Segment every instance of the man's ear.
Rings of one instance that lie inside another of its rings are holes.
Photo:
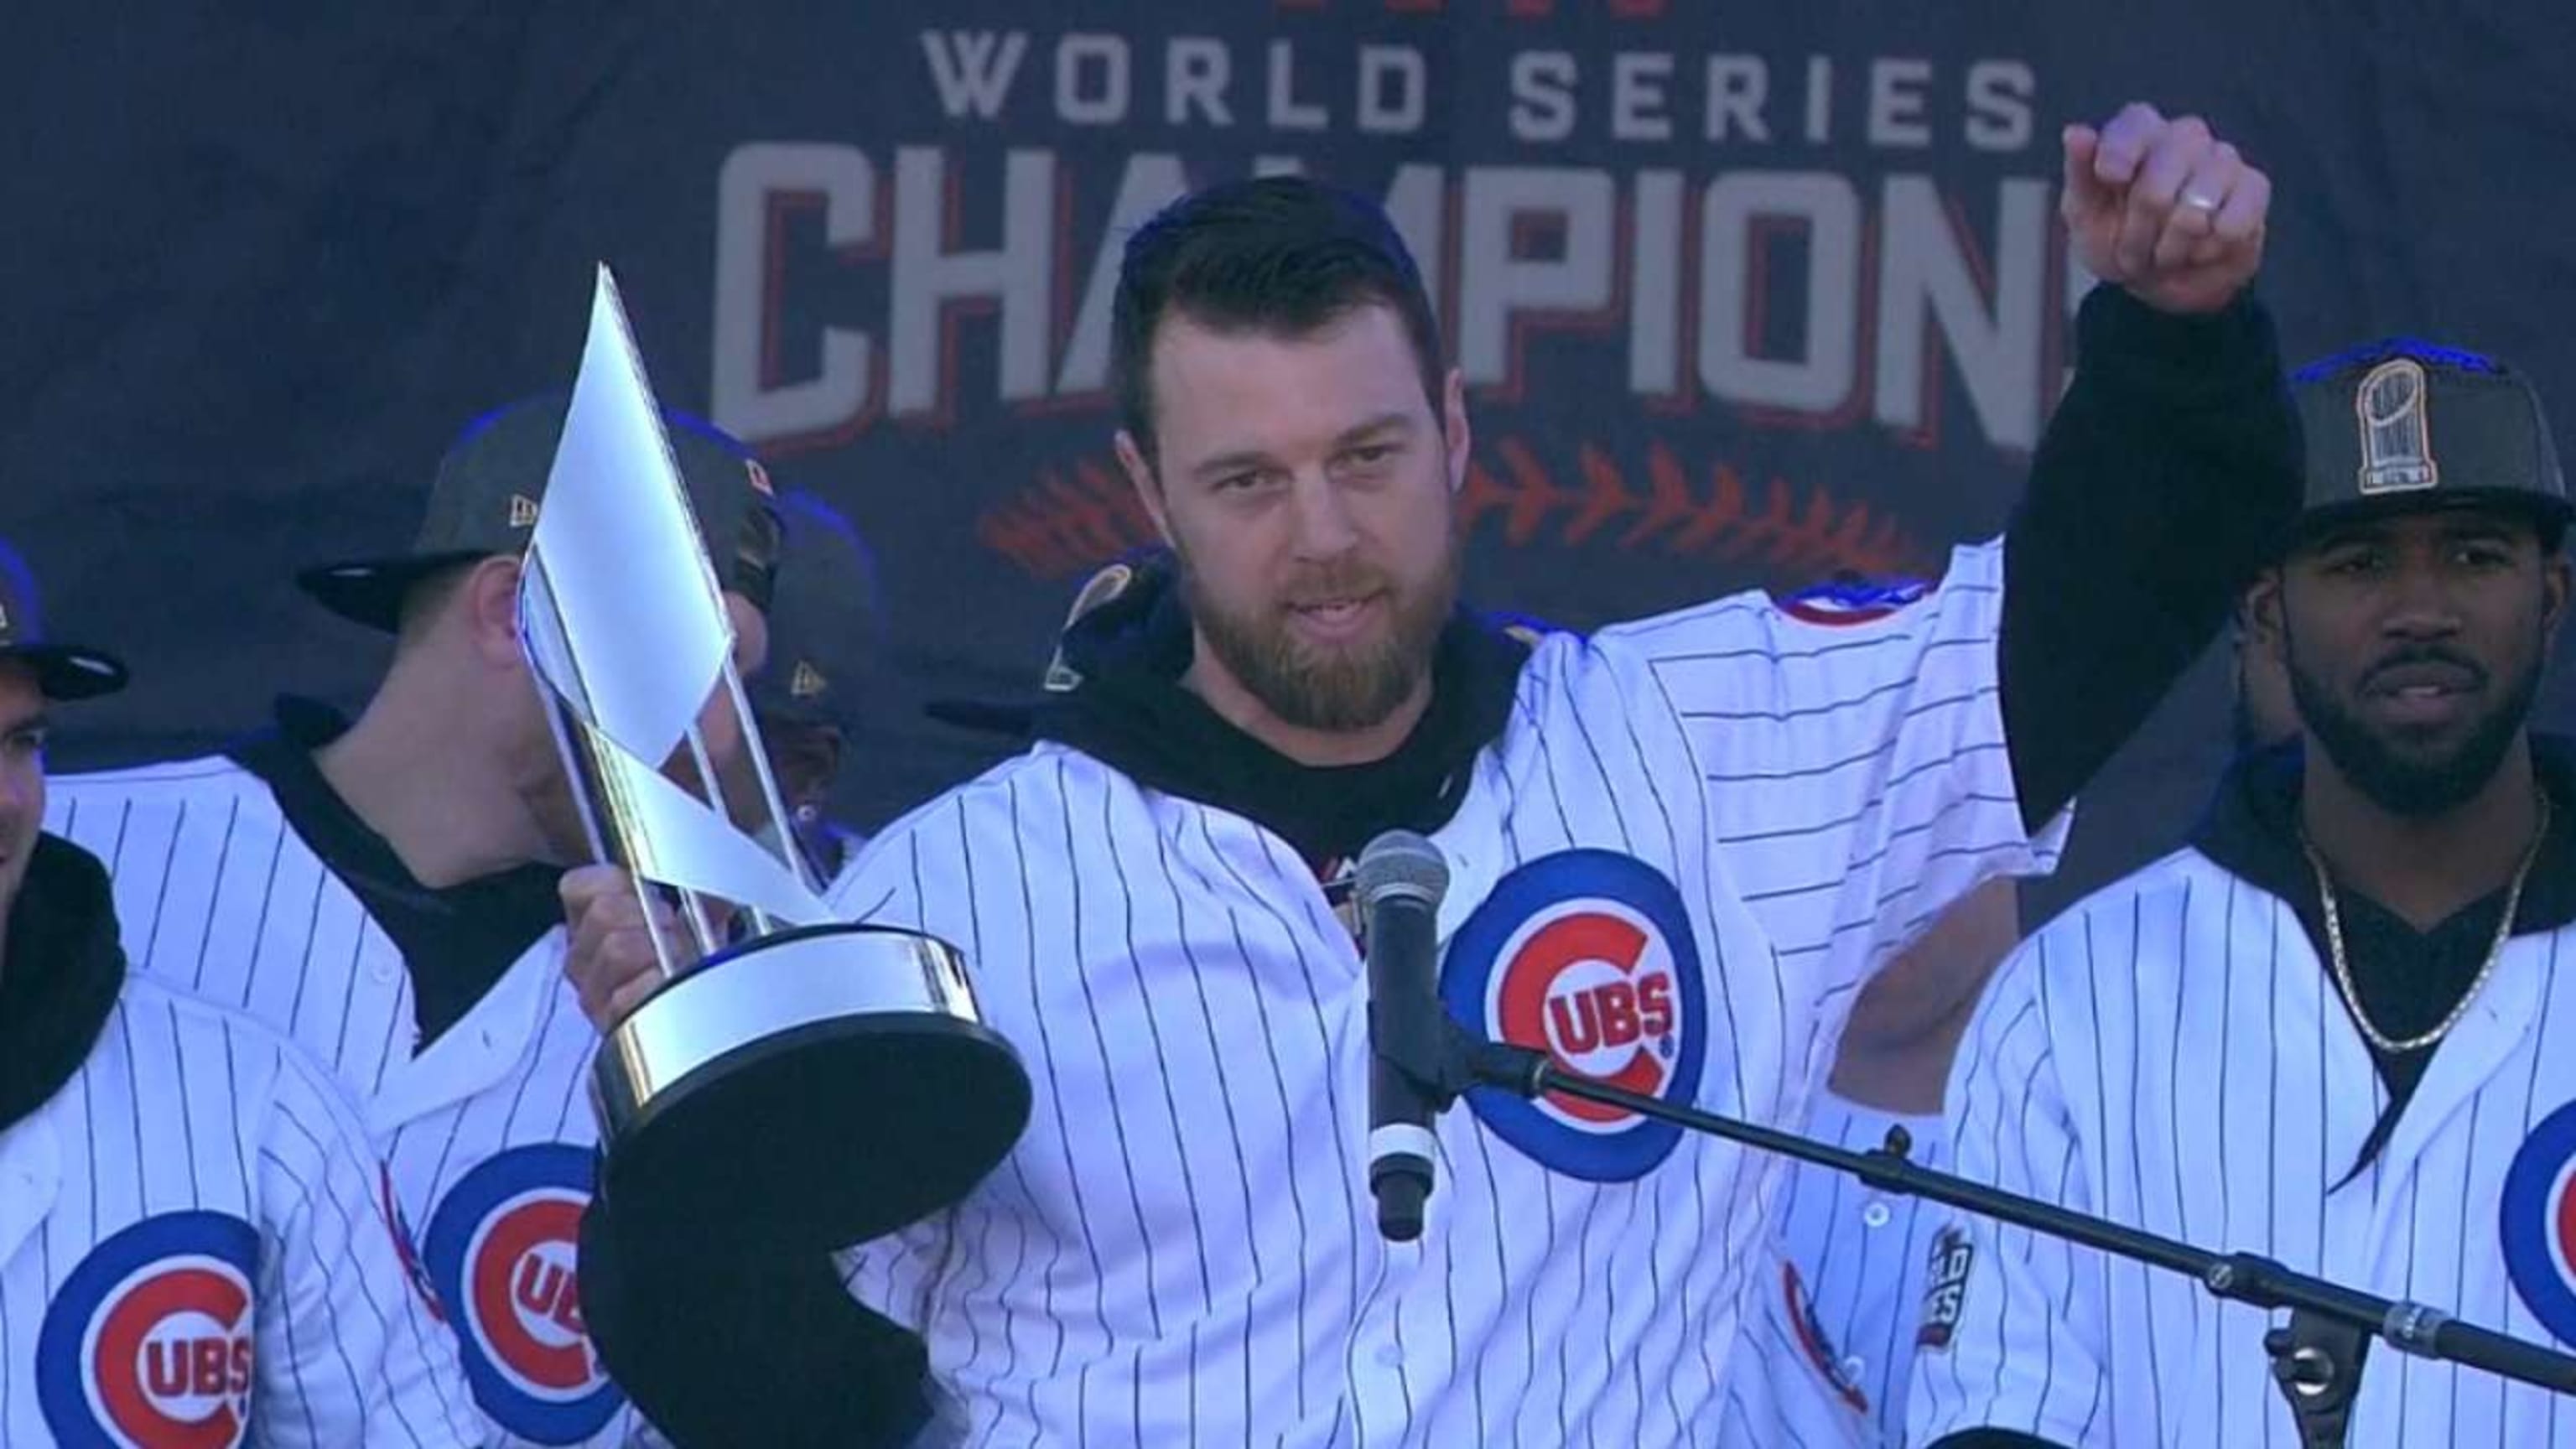
[[[2563,545],[2545,559],[2543,566],[2544,612],[2543,621],[2544,639],[2553,644],[2566,613],[2571,591],[2571,563],[2567,548]]]
[[[1173,533],[1168,520],[1161,484],[1152,464],[1147,461],[1133,436],[1124,428],[1115,433],[1114,444],[1119,463],[1166,545],[1173,544]]]
[[[1442,403],[1445,458],[1451,492],[1456,493],[1462,488],[1467,467],[1472,455],[1472,441],[1464,393],[1463,372],[1452,366],[1445,378]]]
[[[2283,573],[2278,566],[2263,569],[2239,601],[2238,622],[2244,633],[2244,648],[2260,651],[2277,662],[2285,657],[2282,644],[2286,632],[2283,626]]]
[[[474,565],[463,585],[462,606],[475,656],[488,667],[502,668],[525,663],[519,632],[521,562],[515,557],[502,555],[488,558]]]

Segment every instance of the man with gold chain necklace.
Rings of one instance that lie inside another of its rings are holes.
[[[2546,1345],[2576,1347],[2576,746],[2527,728],[2542,668],[2570,595],[2567,492],[2538,398],[2510,369],[2474,355],[2398,340],[2329,358],[2294,379],[2307,446],[2306,505],[2297,534],[2245,599],[2246,646],[2286,673],[2302,734],[2239,759],[2191,846],[2091,898],[2045,928],[2001,968],[1963,1042],[1948,1102],[1957,1171],[2174,1238],[2271,1256],[2292,1267]],[[1912,1442],[2221,1445],[2309,1443],[2274,1378],[2265,1340],[2286,1318],[2210,1298],[2196,1282],[1964,1216],[1936,1236],[1910,1405]],[[2453,1364],[2366,1352],[2340,1433],[2353,1444],[2576,1445],[2576,1404]]]

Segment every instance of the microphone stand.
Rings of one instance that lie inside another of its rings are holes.
[[[2356,1344],[2375,1337],[2408,1354],[2457,1363],[2561,1394],[2576,1395],[2576,1358],[2457,1320],[2423,1304],[2390,1300],[2290,1270],[2275,1260],[2247,1253],[2220,1254],[1920,1166],[1907,1158],[1911,1141],[1900,1127],[1881,1148],[1857,1152],[1623,1089],[1559,1067],[1546,1052],[1478,1039],[1444,1016],[1440,1061],[1424,1064],[1387,1058],[1444,1110],[1468,1088],[1487,1085],[1531,1100],[1552,1093],[1606,1105],[1755,1148],[1843,1171],[1880,1190],[1921,1197],[2195,1279],[2213,1296],[2265,1310],[2292,1309],[2294,1330],[2271,1346],[2284,1390],[2298,1407],[2320,1359],[2334,1356],[2317,1348],[2318,1329],[2348,1330]],[[2350,1390],[2348,1370],[2327,1387]]]
[[[2300,1433],[2302,1449],[2341,1449],[2346,1443],[2350,1411],[2359,1386],[2359,1372],[2369,1346],[2369,1337],[2350,1324],[2324,1319],[2305,1309],[2293,1309],[2288,1325],[2267,1331],[2264,1342],[2276,1381],[2290,1406]]]

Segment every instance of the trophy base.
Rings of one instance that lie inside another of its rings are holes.
[[[591,1085],[605,1149],[600,1189],[629,1211],[667,1222],[715,1225],[788,1251],[822,1251],[853,1245],[899,1229],[963,1198],[1011,1149],[1028,1119],[1032,1088],[1010,1044],[978,1021],[960,957],[942,942],[909,932],[853,924],[795,929],[754,940],[667,983],[612,1032],[596,1058]]]

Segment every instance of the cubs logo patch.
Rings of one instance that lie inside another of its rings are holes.
[[[39,1329],[36,1356],[39,1399],[48,1428],[66,1449],[233,1449],[249,1440],[256,1349],[254,1295],[259,1245],[258,1231],[241,1219],[206,1210],[146,1218],[100,1243],[63,1282]]]
[[[1661,873],[1638,859],[1604,850],[1577,849],[1530,860],[1507,875],[1457,932],[1442,967],[1441,990],[1447,1010],[1494,1040],[1546,1051],[1564,1068],[1677,1104],[1695,1100],[1707,1051],[1705,989],[1690,920],[1678,892]],[[1487,1087],[1467,1094],[1476,1116],[1506,1142],[1551,1170],[1594,1181],[1633,1181],[1661,1165],[1678,1143],[1681,1129],[1614,1108],[1552,1094],[1533,1101]]]
[[[2501,1195],[2499,1232],[2509,1277],[2525,1306],[2562,1344],[2576,1346],[2576,1102],[2570,1102],[2544,1117],[2517,1151],[2506,1174]]]
[[[1852,626],[1886,618],[1926,598],[1932,589],[1928,582],[1914,579],[1868,579],[1848,574],[1788,596],[1781,604],[1782,611],[1803,622],[1828,626]]]
[[[1863,1416],[1870,1412],[1867,1396],[1844,1370],[1832,1344],[1815,1315],[1812,1304],[1795,1265],[1784,1261],[1781,1266],[1781,1286],[1788,1322],[1802,1352],[1840,1400]]]
[[[464,1365],[479,1406],[513,1435],[541,1444],[574,1444],[595,1435],[624,1404],[623,1393],[609,1380],[588,1337],[580,1306],[576,1265],[579,1223],[593,1190],[593,1153],[561,1142],[514,1148],[478,1165],[449,1190],[432,1217],[424,1248],[431,1281],[458,1332]]]
[[[1963,1310],[1964,1294],[1973,1266],[1975,1250],[1963,1227],[1948,1225],[1936,1234],[1929,1253],[1929,1264],[1916,1343],[1919,1351],[1945,1351],[1950,1347]]]

